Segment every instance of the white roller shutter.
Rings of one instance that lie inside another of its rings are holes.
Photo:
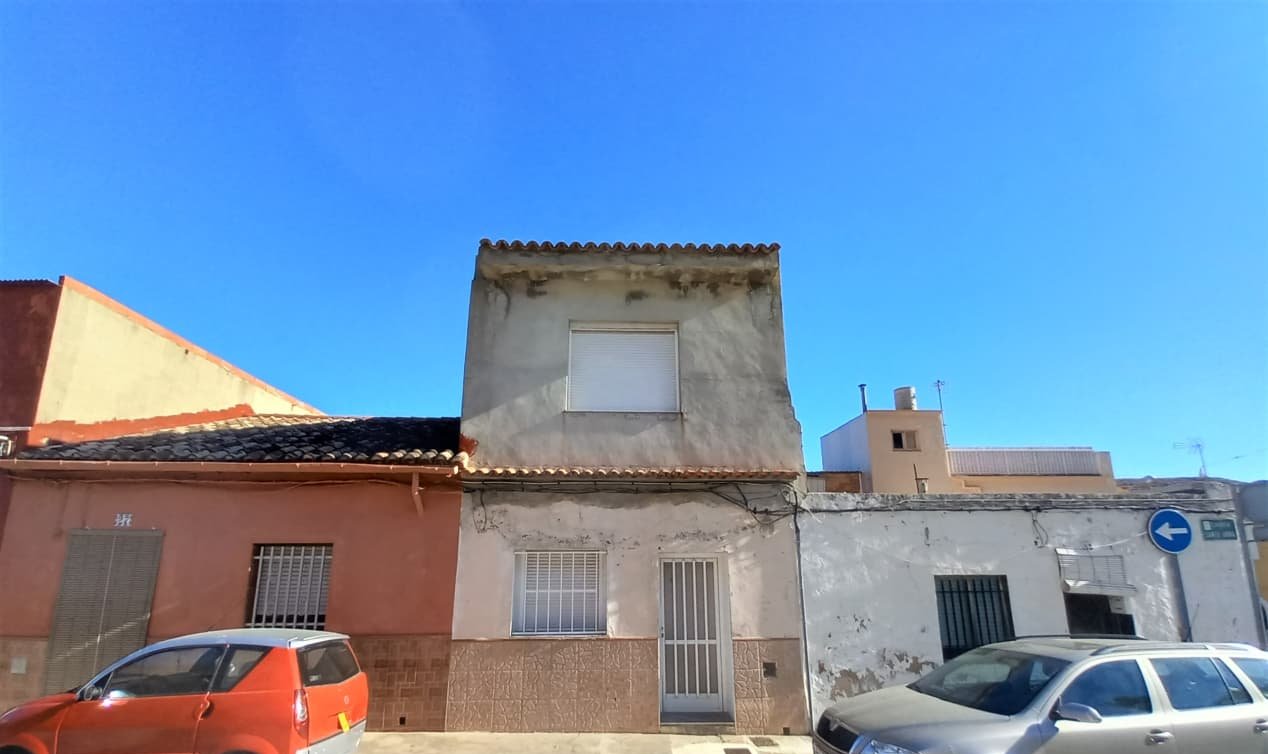
[[[568,384],[568,409],[574,411],[674,412],[679,410],[678,391],[677,336],[675,329],[604,329],[572,328]]]

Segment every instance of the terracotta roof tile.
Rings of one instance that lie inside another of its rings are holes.
[[[565,242],[505,240],[493,240],[485,238],[480,241],[480,251],[491,251],[531,253],[670,253],[737,254],[766,254],[777,252],[780,247],[778,243],[764,244],[703,244],[625,243]]]
[[[34,460],[115,461],[345,463],[466,466],[467,454],[459,450],[459,419],[450,418],[339,417],[294,415],[255,415],[114,438],[26,449],[17,458]]]
[[[466,477],[472,479],[505,479],[531,477],[593,479],[613,478],[620,479],[692,480],[714,480],[755,479],[788,480],[794,479],[799,475],[799,471],[761,468],[757,469],[745,469],[725,467],[560,467],[478,467],[470,470]]]

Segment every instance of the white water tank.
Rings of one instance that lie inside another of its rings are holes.
[[[917,409],[916,391],[913,386],[905,386],[894,389],[894,400],[895,408],[899,410],[913,410]]]

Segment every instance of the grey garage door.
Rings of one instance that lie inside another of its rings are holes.
[[[163,537],[162,531],[128,531],[82,529],[70,531],[50,640],[45,687],[48,693],[66,690],[86,682],[97,669],[145,645]]]

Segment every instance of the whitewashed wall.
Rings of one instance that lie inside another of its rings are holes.
[[[1174,587],[1166,560],[1144,535],[1148,515],[1156,508],[1183,505],[1107,496],[927,496],[919,500],[897,496],[814,493],[807,496],[806,507],[820,512],[800,517],[808,654],[814,717],[836,699],[911,680],[942,662],[934,575],[989,574],[1007,576],[1016,634],[1067,633],[1068,627],[1055,547],[1092,548],[1095,553],[1124,555],[1128,578],[1138,591],[1127,599],[1139,633],[1150,638],[1178,640],[1181,632]],[[1203,541],[1199,534],[1179,559],[1195,640],[1256,642],[1257,628],[1239,541]],[[1196,528],[1199,519],[1231,505],[1202,500],[1189,505],[1208,512],[1188,514]],[[1099,500],[1105,508],[1085,508]],[[936,510],[950,506],[975,510]],[[1041,507],[1036,514],[1018,508]]]
[[[733,636],[743,638],[799,638],[801,631],[796,575],[796,549],[791,517],[768,525],[758,523],[748,512],[704,492],[664,494],[476,492],[465,495],[461,523],[453,629],[455,639],[498,639],[510,636],[515,551],[525,550],[600,550],[606,553],[606,573],[608,636],[623,638],[653,638],[658,635],[659,617],[657,562],[661,556],[722,555]],[[778,489],[765,491],[751,489],[749,494],[764,508],[779,502]]]

